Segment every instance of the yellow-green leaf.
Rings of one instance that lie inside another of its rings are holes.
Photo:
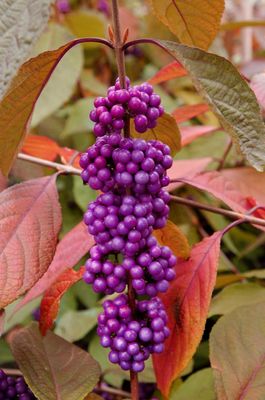
[[[172,221],[168,220],[165,227],[154,231],[153,234],[161,245],[168,246],[173,252],[176,256],[185,259],[189,258],[190,252],[190,247],[188,241],[186,237],[183,233]]]
[[[257,101],[253,92],[237,70],[230,62],[222,57],[195,48],[191,48],[174,42],[166,41],[157,41],[159,45],[164,48],[185,67],[192,79],[195,86],[216,115],[225,129],[232,137],[239,147],[249,163],[259,171],[263,171],[265,166],[265,128]]]
[[[141,138],[145,140],[159,140],[163,142],[169,146],[171,150],[171,155],[173,156],[180,150],[181,146],[181,138],[179,129],[177,124],[174,118],[166,112],[163,116],[158,119],[156,127],[152,129],[148,129],[146,133],[140,134],[136,131],[134,125],[133,120],[131,120],[131,135],[134,137]]]
[[[265,288],[255,283],[236,283],[230,285],[226,287],[212,299],[209,316],[226,314],[231,312],[235,309],[241,306],[246,305],[254,304],[265,300]]]
[[[224,9],[224,0],[162,0],[151,0],[155,14],[178,38],[180,42],[205,49],[209,47],[219,30],[221,19]]]
[[[85,37],[105,37],[106,35],[107,26],[106,21],[103,15],[99,13],[92,11],[83,11],[74,11],[70,13],[65,15],[65,23],[66,25],[76,37],[80,38]],[[85,47],[89,48],[98,47],[98,43],[93,43],[92,45],[84,44]]]
[[[175,388],[173,384],[170,395],[168,400],[216,400],[216,395],[215,395],[213,375],[211,368],[205,368],[193,374],[183,383]]]
[[[263,400],[265,397],[265,376],[264,372],[265,366],[265,330],[264,317],[265,301],[254,305],[241,307],[219,319],[212,331],[210,337],[210,358],[213,371],[218,400]]]

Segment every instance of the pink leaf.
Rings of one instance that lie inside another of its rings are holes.
[[[250,86],[252,90],[253,90],[262,109],[265,109],[265,72],[254,75],[253,78],[251,79]]]
[[[265,173],[259,172],[251,168],[244,167],[242,168],[225,169],[220,172],[225,179],[229,179],[232,183],[235,189],[239,191],[243,196],[248,197],[253,197],[259,205],[265,205],[265,191],[260,189],[265,187]]]
[[[76,265],[81,258],[87,253],[94,243],[92,236],[87,232],[87,228],[83,222],[82,222],[65,235],[65,236],[60,242],[57,247],[55,255],[47,271],[35,285],[26,295],[22,301],[20,302],[15,311],[18,311],[21,307],[42,294],[54,284],[59,276],[66,270],[71,268]]]
[[[192,178],[204,170],[207,166],[212,160],[209,156],[209,158],[205,158],[189,160],[178,160],[173,162],[173,166],[169,169],[168,174],[168,175],[171,180],[175,180],[179,179],[180,181],[180,182],[175,183],[171,183],[167,188],[168,191],[172,191],[184,184],[181,181],[183,179],[187,179]]]
[[[209,308],[212,292],[215,284],[217,268],[220,250],[220,243],[223,233],[219,231],[194,246],[188,261],[179,261],[176,267],[176,277],[167,293],[160,296],[164,304],[168,314],[169,320],[168,326],[170,329],[171,333],[165,344],[165,348],[164,352],[153,357],[158,386],[162,393],[167,398],[172,383],[181,373],[191,359],[202,337]]]
[[[179,179],[182,183],[186,183],[192,186],[210,193],[214,196],[221,200],[226,204],[232,209],[238,212],[244,212],[249,209],[249,206],[246,197],[234,186],[233,182],[222,175],[222,173],[216,171],[212,171],[199,174],[193,177]]]
[[[213,132],[217,130],[217,127],[211,126],[206,126],[200,125],[202,126],[182,126],[180,127],[181,139],[181,143],[182,147],[183,147],[189,144],[194,140],[200,137],[208,134]]]
[[[23,294],[35,284],[46,271],[52,260],[56,247],[58,234],[61,226],[61,213],[56,186],[57,174],[52,176],[31,180],[21,184],[15,185],[4,191],[0,195],[0,308],[4,307]]]

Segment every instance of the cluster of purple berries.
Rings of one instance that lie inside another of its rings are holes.
[[[96,200],[90,203],[84,216],[84,221],[95,240],[95,244],[90,251],[90,257],[86,264],[84,279],[86,283],[92,284],[95,291],[107,295],[115,293],[121,294],[114,300],[103,302],[104,311],[98,318],[98,332],[103,346],[111,349],[109,356],[110,361],[119,364],[124,370],[143,371],[145,360],[153,353],[160,353],[165,348],[163,344],[169,334],[166,313],[160,300],[156,297],[159,292],[165,293],[175,276],[174,269],[177,259],[167,246],[160,246],[152,234],[153,230],[164,227],[168,217],[170,196],[163,188],[169,184],[167,173],[173,162],[168,146],[156,140],[146,140],[122,137],[121,132],[127,118],[134,118],[136,128],[140,133],[155,125],[156,120],[163,111],[159,96],[155,95],[151,86],[146,83],[132,88],[128,79],[126,89],[121,89],[118,81],[109,89],[107,98],[98,98],[95,102],[95,108],[90,114],[90,118],[96,123],[94,132],[97,137],[94,145],[81,155],[80,164],[83,170],[81,174],[83,181],[93,189],[103,192]],[[125,290],[129,281],[137,296],[149,296],[149,300],[136,301],[135,311],[130,309],[127,296],[121,293]]]
[[[166,187],[169,183],[169,179],[166,172],[172,165],[173,161],[170,155],[170,147],[156,140],[151,140],[147,141],[140,139],[123,138],[119,133],[114,133],[97,139],[96,143],[80,156],[80,165],[83,169],[81,176],[84,182],[88,184],[93,190],[100,190],[105,193],[116,189],[123,190],[129,188],[133,195],[144,194],[156,195],[161,192],[161,188]]]
[[[3,370],[0,370],[0,400],[7,400],[11,399],[16,400],[32,400],[36,399],[32,392],[30,390],[25,382],[24,378],[22,377],[15,378],[10,376],[7,376]]]
[[[110,87],[106,97],[100,97],[96,98],[94,103],[95,107],[90,113],[90,119],[95,122],[94,131],[95,136],[99,137],[108,134],[116,132],[120,133],[124,127],[127,119],[132,117],[134,121],[136,132],[143,133],[148,129],[154,128],[157,123],[157,119],[163,114],[164,110],[160,104],[161,102],[160,96],[154,93],[151,84],[145,83],[131,87],[129,78],[126,78],[126,88],[122,89],[117,78],[115,85]]]
[[[128,297],[123,294],[118,296],[115,300],[108,300],[104,302],[104,312],[99,315],[97,332],[100,337],[100,342],[103,347],[110,347],[111,350],[109,356],[111,362],[119,364],[122,369],[127,370],[132,370],[135,372],[141,372],[144,368],[144,361],[147,360],[152,353],[161,353],[164,349],[164,341],[169,335],[169,330],[166,326],[167,320],[167,316],[161,301],[156,297],[149,300],[137,301],[136,306],[135,315],[134,316],[128,302]]]

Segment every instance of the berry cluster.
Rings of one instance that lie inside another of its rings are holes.
[[[172,159],[170,155],[170,147],[156,140],[147,141],[139,139],[123,138],[119,133],[114,133],[97,139],[96,143],[80,156],[80,165],[83,169],[81,176],[84,182],[88,184],[93,190],[100,190],[105,193],[116,188],[121,189],[131,188],[132,194],[149,194],[154,195],[160,192],[162,187],[169,185],[169,179],[165,171],[172,166]]]
[[[111,349],[109,356],[111,362],[118,363],[124,370],[143,371],[144,363],[151,354],[163,351],[163,343],[169,334],[166,324],[166,313],[160,300],[155,296],[160,292],[166,292],[175,275],[174,269],[177,259],[167,246],[160,246],[152,234],[154,229],[164,227],[169,213],[169,194],[163,189],[170,183],[166,171],[173,165],[168,146],[156,140],[146,140],[122,137],[121,132],[128,118],[133,118],[137,131],[142,132],[156,124],[156,120],[163,111],[159,96],[155,95],[151,86],[146,83],[132,88],[128,79],[126,89],[121,89],[118,81],[109,89],[107,97],[95,99],[95,109],[90,113],[90,117],[96,124],[94,130],[97,137],[94,145],[81,155],[80,164],[83,170],[81,174],[84,183],[94,189],[102,192],[95,201],[90,203],[84,216],[84,220],[90,234],[94,236],[95,244],[90,251],[90,259],[86,262],[85,283],[92,284],[95,291],[107,295],[115,293],[121,294],[114,300],[103,302],[104,312],[99,317],[98,333],[101,338],[102,345]],[[126,288],[129,281],[136,295],[149,297],[149,300],[136,301],[135,310],[130,309],[128,297],[122,293]]]
[[[161,353],[164,349],[163,341],[169,336],[169,330],[166,326],[167,320],[167,316],[162,304],[158,298],[154,298],[137,302],[134,317],[128,302],[128,297],[123,294],[118,296],[115,300],[108,300],[104,302],[104,312],[99,315],[97,332],[100,337],[100,342],[103,347],[110,347],[109,358],[111,362],[119,364],[123,370],[131,370],[135,372],[141,372],[144,368],[144,361],[147,360],[152,353]]]
[[[116,132],[122,133],[121,132],[125,125],[128,118],[133,118],[136,131],[140,133],[144,133],[148,129],[156,127],[157,120],[164,112],[163,107],[160,105],[161,101],[160,96],[153,93],[153,89],[151,85],[146,83],[132,87],[128,78],[126,78],[126,88],[122,90],[118,78],[114,86],[110,87],[106,97],[98,97],[94,103],[95,107],[90,113],[90,119],[95,122],[94,133],[97,137]]]
[[[0,400],[7,400],[11,399],[16,400],[32,400],[36,399],[32,392],[30,390],[25,382],[24,378],[22,377],[15,378],[10,376],[7,376],[3,370],[0,370]]]

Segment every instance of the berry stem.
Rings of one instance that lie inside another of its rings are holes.
[[[126,81],[125,60],[123,47],[123,43],[120,24],[118,4],[118,0],[111,0],[112,8],[113,27],[114,37],[114,47],[116,55],[117,65],[120,84],[122,88],[126,88]],[[139,400],[139,395],[138,374],[131,370],[130,373],[131,390],[132,400]],[[129,304],[131,308],[133,313],[134,313],[136,307],[135,298],[135,293],[132,284],[131,280],[129,277],[128,286],[128,294]],[[130,120],[128,114],[125,119],[124,137],[130,137]]]
[[[114,35],[114,44],[113,42],[115,52],[118,72],[121,88],[126,88],[126,81],[125,60],[123,46],[124,45],[121,33],[118,4],[118,0],[111,0],[112,8],[113,31]],[[130,122],[129,115],[126,115],[125,118],[124,137],[130,137]]]

